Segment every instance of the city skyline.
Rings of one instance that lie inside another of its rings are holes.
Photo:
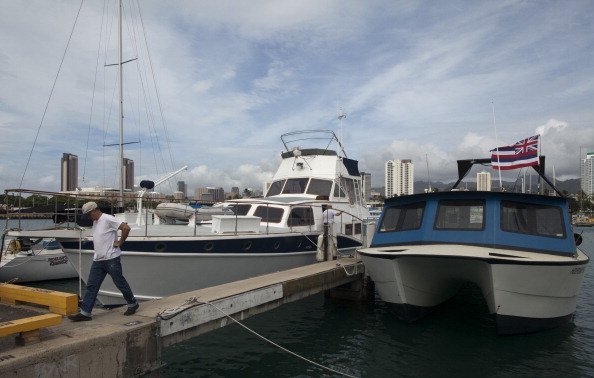
[[[156,180],[186,164],[190,168],[178,178],[190,186],[215,185],[258,188],[271,177],[280,161],[281,133],[305,129],[330,129],[340,135],[349,158],[360,160],[360,170],[372,174],[372,187],[381,186],[384,162],[403,155],[419,163],[418,178],[449,181],[456,177],[456,160],[488,157],[489,150],[540,133],[549,177],[555,167],[558,179],[580,178],[579,149],[594,151],[594,64],[594,3],[572,0],[561,2],[475,2],[305,1],[296,3],[260,1],[240,2],[175,2],[175,6],[151,0],[140,2],[124,2],[124,60],[136,59],[125,65],[124,86],[125,156],[135,161],[137,180]],[[6,2],[0,15],[0,31],[4,37],[0,73],[0,174],[4,188],[50,189],[60,187],[60,172],[53,164],[63,150],[79,156],[79,186],[118,186],[116,67],[109,66],[117,61],[114,5],[85,1],[81,8],[72,2],[31,0],[27,2]],[[175,181],[159,189],[172,194],[176,189]],[[512,180],[515,173],[507,173],[503,180]]]

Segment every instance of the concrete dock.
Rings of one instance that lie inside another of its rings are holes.
[[[364,268],[360,260],[353,258],[342,258],[261,276],[142,303],[138,312],[131,316],[123,316],[124,308],[110,310],[94,309],[92,321],[74,323],[66,319],[59,325],[44,329],[39,343],[22,346],[15,346],[13,337],[0,338],[0,377],[72,377],[91,376],[128,377],[144,375],[156,370],[161,366],[161,352],[163,348],[233,323],[225,314],[232,315],[234,319],[241,320],[317,293],[342,286],[344,291],[350,291],[356,296],[363,293]]]

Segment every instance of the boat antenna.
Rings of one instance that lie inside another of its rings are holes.
[[[342,147],[343,137],[342,129],[343,119],[347,116],[344,112],[341,106],[339,109],[338,115],[339,125],[339,143]]]
[[[494,124],[496,143],[496,148],[498,164],[499,181],[500,187],[500,191],[503,191],[501,172],[500,160],[498,148],[499,148],[498,136],[496,123],[495,119],[495,115],[494,102],[492,98],[491,102],[492,106],[493,126]]]
[[[426,164],[428,177],[429,185],[429,192],[432,192],[431,181],[430,173],[429,169],[428,158],[428,154],[424,154],[426,155]]]

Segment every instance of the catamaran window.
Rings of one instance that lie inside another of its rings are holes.
[[[565,228],[561,208],[557,206],[553,206],[533,204],[519,203],[508,201],[502,201],[501,206],[501,229],[504,231],[543,236],[565,238]]]
[[[268,197],[280,194],[282,190],[285,180],[280,180],[273,182],[269,188],[268,192],[267,193],[267,197]]]
[[[444,200],[439,202],[437,217],[435,223],[435,229],[456,230],[480,230],[484,229],[484,224],[485,204],[483,200]]]
[[[255,216],[261,217],[261,222],[280,223],[284,212],[284,210],[280,208],[273,207],[261,205],[256,208],[254,215]]]
[[[332,181],[328,180],[316,179],[311,179],[309,185],[307,189],[307,194],[330,196],[331,189],[332,185]]]
[[[416,203],[399,206],[390,207],[385,210],[385,213],[380,226],[380,232],[404,231],[409,230],[419,229],[421,226],[425,205],[425,201]]]
[[[309,179],[307,178],[297,178],[293,179],[288,179],[282,192],[284,194],[295,194],[304,193]]]
[[[249,204],[235,204],[228,207],[230,209],[233,211],[234,215],[247,215],[251,207],[251,205]]]
[[[288,219],[288,225],[289,227],[314,225],[313,211],[311,207],[298,207],[292,209]]]

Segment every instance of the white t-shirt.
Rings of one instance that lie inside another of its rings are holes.
[[[119,227],[123,222],[111,215],[107,214],[102,214],[98,220],[94,222],[93,227],[94,259],[94,261],[109,260],[117,257],[121,255],[121,249],[118,247],[113,247],[113,243],[117,240]]]
[[[324,223],[333,224],[335,215],[339,212],[333,209],[325,209],[323,213],[323,221]]]

